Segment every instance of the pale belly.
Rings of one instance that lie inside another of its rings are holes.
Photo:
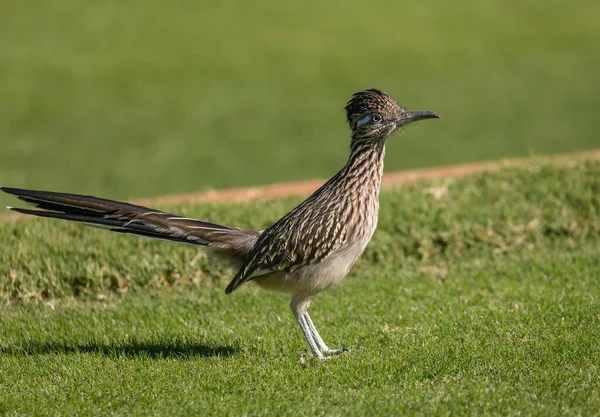
[[[340,282],[348,273],[355,262],[361,255],[370,239],[372,233],[362,239],[335,252],[330,255],[321,262],[301,267],[291,272],[280,271],[258,276],[252,280],[262,287],[271,290],[295,294],[304,293],[318,293]]]

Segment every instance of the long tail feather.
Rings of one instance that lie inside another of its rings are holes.
[[[37,209],[31,209],[8,207],[14,211],[25,214],[85,223],[107,229],[111,231],[194,245],[206,246],[218,249],[234,257],[241,257],[250,251],[259,235],[256,231],[220,225],[195,219],[187,218],[132,204],[82,195],[4,187],[0,187],[2,191],[12,194]]]

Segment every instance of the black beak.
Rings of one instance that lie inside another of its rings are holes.
[[[408,111],[396,121],[397,126],[399,127],[403,125],[425,119],[440,118],[440,117],[437,113],[429,111]]]

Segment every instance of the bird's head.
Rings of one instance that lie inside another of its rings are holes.
[[[350,101],[347,104],[345,108],[347,116],[347,120],[352,131],[353,142],[360,142],[372,140],[383,143],[388,136],[397,131],[405,125],[419,120],[431,118],[439,118],[439,115],[430,111],[409,111],[400,107],[393,98],[384,92],[376,89],[369,89],[354,94]]]

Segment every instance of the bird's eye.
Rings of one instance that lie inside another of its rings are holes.
[[[374,114],[372,117],[372,121],[375,123],[380,123],[382,120],[382,116],[379,114]]]

